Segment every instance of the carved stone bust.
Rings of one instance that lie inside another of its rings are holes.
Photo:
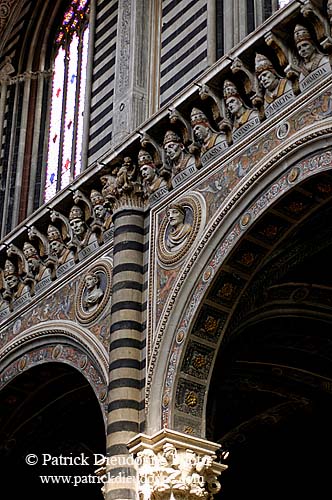
[[[166,247],[171,251],[177,252],[184,246],[192,230],[192,225],[185,222],[186,212],[184,207],[180,204],[172,204],[168,206],[166,214],[167,216],[170,228],[166,236]]]
[[[313,40],[309,31],[304,25],[296,24],[294,31],[294,39],[298,53],[300,57],[300,65],[299,67],[300,71],[299,82],[301,83],[306,77],[314,72],[319,68],[323,68],[325,65],[325,73],[327,74],[331,69],[329,57],[319,52]],[[317,72],[317,78],[323,76],[324,71]],[[314,83],[315,79],[311,82]]]
[[[168,130],[165,134],[163,143],[163,147],[168,161],[172,169],[172,179],[178,174],[186,169],[191,165],[195,165],[195,157],[188,152],[185,147],[179,136],[172,130]]]
[[[98,305],[102,299],[104,295],[104,291],[100,287],[100,279],[97,273],[91,272],[86,275],[84,279],[85,287],[84,295],[83,300],[83,305],[85,309],[90,310]]]
[[[196,139],[201,145],[201,154],[203,154],[217,144],[226,140],[225,134],[214,131],[207,117],[204,112],[199,109],[194,107],[191,112],[191,124],[193,128],[194,135]]]

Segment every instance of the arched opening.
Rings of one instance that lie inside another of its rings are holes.
[[[210,384],[207,407],[207,438],[219,442],[230,452],[227,462],[229,469],[222,476],[223,490],[219,497],[227,500],[251,496],[256,499],[305,498],[325,498],[329,483],[328,456],[332,443],[332,433],[330,423],[332,416],[332,299],[332,273],[330,263],[332,244],[332,226],[330,196],[332,186],[328,173],[304,183],[281,200],[255,224],[228,262],[227,271],[230,275],[231,266],[245,250],[249,262],[249,245],[256,245],[263,241],[263,227],[270,229],[264,236],[277,236],[277,221],[285,223],[287,234],[264,257],[249,278],[244,270],[238,274],[247,281],[236,303],[232,307],[232,314],[219,349]],[[226,289],[222,283],[225,268],[215,282],[213,293],[227,299]],[[295,222],[305,205],[309,207],[305,217]],[[287,205],[295,210],[292,215],[281,209]],[[319,198],[317,187],[323,193]]]
[[[43,498],[53,499],[63,496],[70,499],[82,498],[82,489],[91,499],[102,500],[101,483],[97,483],[94,472],[99,466],[94,464],[105,452],[106,443],[104,422],[101,408],[89,383],[78,371],[68,365],[54,362],[33,367],[12,380],[0,393],[0,455],[2,487],[11,492],[11,498],[21,497],[20,489],[24,490],[24,495],[31,495],[34,499]],[[56,477],[65,476],[70,479],[43,479],[39,476]]]

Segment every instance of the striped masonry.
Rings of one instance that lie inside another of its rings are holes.
[[[90,119],[90,128],[88,158],[88,165],[90,165],[98,158],[108,151],[111,145],[113,113],[113,100],[114,88],[116,44],[117,28],[118,0],[99,0],[97,5],[96,22],[96,28],[94,46],[94,55],[92,85]]]
[[[142,334],[142,297],[143,275],[144,227],[144,213],[137,209],[125,209],[114,213],[114,259],[112,293],[110,358],[109,377],[109,395],[107,441],[107,455],[112,458],[107,468],[107,474],[115,480],[109,481],[106,486],[106,500],[127,500],[136,498],[136,489],[135,468],[129,456],[127,446],[128,441],[140,431],[140,414],[143,407],[142,396],[142,387],[144,375],[144,364],[142,360],[145,344]]]
[[[160,106],[165,104],[180,91],[184,88],[207,68],[207,0],[162,0],[162,7],[161,55],[160,94]]]

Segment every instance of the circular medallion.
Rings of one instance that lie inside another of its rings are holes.
[[[191,194],[168,206],[161,221],[158,238],[158,256],[161,263],[165,266],[173,266],[183,259],[193,244],[198,234],[200,229],[203,225],[203,213],[202,206],[204,202],[199,195],[195,193]]]
[[[52,358],[55,359],[59,358],[61,354],[63,349],[61,345],[57,344],[59,345],[56,345],[52,351]]]
[[[80,323],[90,323],[96,320],[109,302],[111,293],[111,265],[107,262],[99,262],[82,275],[82,279],[78,289],[77,297],[75,303],[75,313]]]
[[[165,394],[163,398],[163,406],[166,407],[168,406],[170,401],[169,396],[168,394]]]
[[[290,125],[289,122],[285,122],[281,123],[277,129],[277,130],[276,134],[279,139],[283,139],[286,138],[289,133],[290,129]]]
[[[214,270],[211,265],[204,271],[202,278],[203,282],[208,282],[214,274]]]
[[[24,355],[18,362],[18,369],[20,372],[24,370],[27,364],[28,357],[26,356],[28,355]]]
[[[241,226],[244,227],[248,225],[251,219],[251,214],[249,213],[247,213],[243,215],[240,221]]]
[[[79,365],[80,369],[84,370],[86,368],[88,361],[88,359],[86,355],[84,355],[80,358],[79,363]]]
[[[177,333],[176,338],[176,342],[179,344],[183,341],[185,334],[183,330],[179,330]]]
[[[295,167],[294,166],[288,175],[287,179],[289,183],[293,183],[298,177],[300,172],[299,168]]]

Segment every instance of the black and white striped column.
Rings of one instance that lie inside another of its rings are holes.
[[[144,373],[142,361],[145,344],[142,335],[142,296],[143,274],[144,230],[144,214],[142,209],[125,207],[119,210],[113,214],[114,226],[114,260],[112,292],[112,322],[111,326],[109,404],[107,435],[107,452],[108,460],[107,469],[106,500],[129,500],[137,498],[136,487],[135,469],[128,452],[127,445],[128,441],[140,432],[140,411],[143,403],[142,388]]]

